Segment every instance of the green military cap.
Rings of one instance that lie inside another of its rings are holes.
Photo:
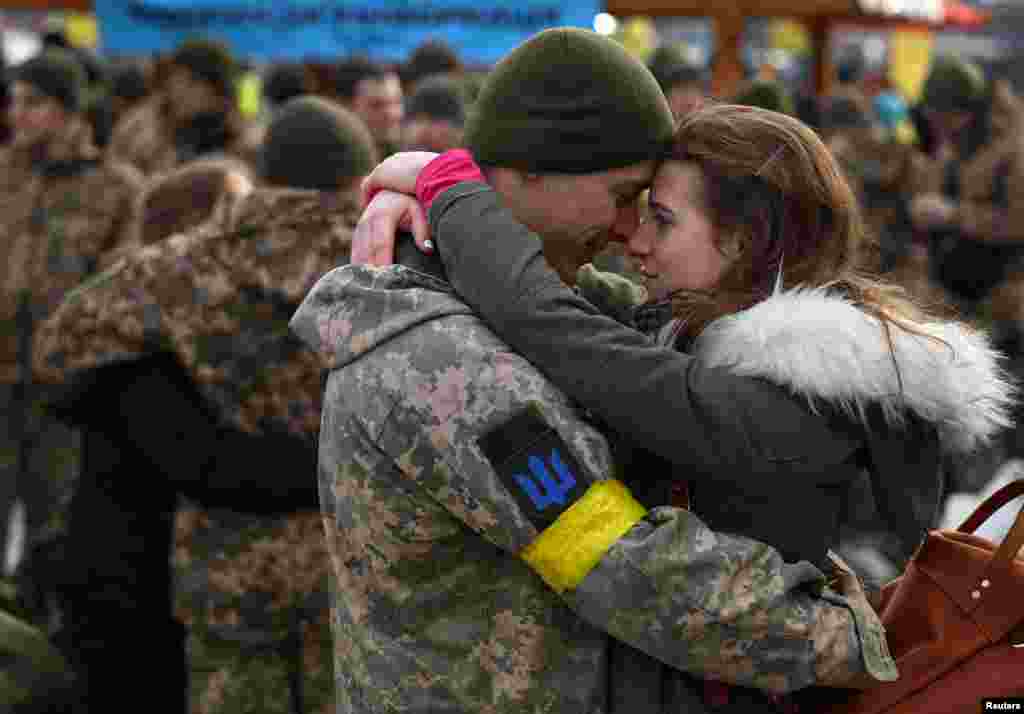
[[[58,48],[50,48],[14,68],[12,79],[30,84],[44,94],[57,100],[70,112],[81,111],[86,81],[85,72],[75,55],[68,51]]]
[[[554,28],[540,32],[508,54],[489,74],[467,122],[466,143],[477,161],[483,165],[502,166],[537,172],[587,173],[618,168],[660,156],[673,136],[674,122],[666,98],[648,69],[615,41],[591,31],[575,28]]]
[[[921,102],[927,108],[939,111],[970,111],[976,108],[984,97],[986,90],[986,82],[982,71],[974,64],[952,55],[944,54],[934,58],[924,85]]]
[[[424,78],[415,85],[412,95],[407,99],[405,107],[405,116],[410,119],[420,116],[438,120],[447,120],[458,126],[464,125],[466,100],[464,91],[458,80],[446,75],[435,75]]]
[[[757,107],[768,110],[790,115],[795,115],[795,103],[792,96],[784,86],[779,82],[764,80],[754,80],[740,90],[733,99],[733,103],[738,104]]]
[[[703,71],[688,60],[683,45],[677,44],[664,44],[654,50],[647,60],[647,66],[661,87],[666,92],[676,85],[683,83],[696,83],[704,81]]]
[[[333,101],[308,95],[290,100],[283,105],[270,124],[261,150],[260,167],[265,181],[280,186],[330,191],[342,189],[350,180],[368,174],[377,163],[376,150],[370,132],[358,117]]]
[[[224,97],[233,97],[235,81],[239,73],[239,69],[233,55],[227,46],[217,41],[201,38],[190,38],[181,43],[169,58],[172,64],[186,69],[197,78],[206,82],[212,86]]]

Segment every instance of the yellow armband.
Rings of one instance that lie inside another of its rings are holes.
[[[520,557],[554,590],[559,593],[574,589],[597,564],[614,543],[646,515],[646,510],[632,495],[625,485],[615,479],[594,482],[583,495],[567,509],[529,545],[520,552]]]

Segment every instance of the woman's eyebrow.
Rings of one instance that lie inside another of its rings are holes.
[[[628,181],[616,184],[612,188],[613,192],[617,193],[624,196],[635,196],[639,194],[650,185],[648,181]]]

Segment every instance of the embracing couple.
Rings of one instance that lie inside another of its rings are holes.
[[[794,119],[749,107],[710,105],[675,123],[652,75],[615,43],[588,31],[557,29],[542,32],[512,52],[487,79],[467,131],[467,152],[397,155],[378,167],[365,184],[369,199],[349,265],[324,275],[295,315],[291,327],[334,365],[325,386],[319,457],[320,492],[337,591],[333,612],[339,712],[815,712],[814,693],[825,687],[863,688],[898,677],[881,625],[855,575],[832,553],[854,484],[868,480],[879,511],[910,550],[932,524],[941,498],[943,451],[968,449],[1005,427],[1011,396],[984,337],[915,306],[896,289],[858,273],[856,263],[863,232],[855,199],[835,162],[813,132]],[[646,300],[632,308],[632,286],[579,269],[611,240],[623,242],[646,278]],[[396,227],[411,227],[419,246],[394,236]],[[650,186],[642,221],[638,198]]]

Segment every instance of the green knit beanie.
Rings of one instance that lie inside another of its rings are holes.
[[[662,156],[675,131],[672,113],[659,86],[647,68],[613,40],[590,31],[574,28],[556,28],[542,31],[512,51],[491,71],[467,121],[466,144],[479,164],[514,168],[539,173],[590,173],[622,167]]]
[[[332,191],[342,188],[351,180],[368,174],[377,163],[376,149],[369,131],[357,116],[332,101],[312,96],[303,96],[288,101],[280,109],[270,124],[261,150],[260,167],[265,180],[277,186]]]
[[[758,107],[767,110],[789,115],[795,115],[795,104],[793,98],[784,86],[778,82],[763,80],[756,80],[749,83],[737,93],[733,100],[735,104]]]
[[[409,119],[421,116],[436,120],[446,120],[458,126],[463,126],[465,119],[465,98],[463,90],[458,81],[448,75],[433,75],[422,79],[417,83],[411,96],[407,99],[405,107],[405,116]]]
[[[187,69],[192,75],[214,87],[221,96],[229,98],[234,96],[235,81],[239,73],[235,59],[226,45],[212,40],[196,38],[183,41],[170,57],[171,64]]]
[[[30,84],[44,94],[57,100],[63,105],[66,111],[74,113],[81,110],[85,85],[85,74],[84,70],[74,55],[68,51],[57,48],[50,48],[23,63],[14,69],[13,79]]]
[[[971,111],[977,108],[984,97],[986,90],[986,83],[983,73],[977,66],[958,57],[944,54],[936,57],[933,61],[923,89],[921,103],[927,108],[938,111]]]
[[[703,81],[703,74],[700,69],[692,64],[687,57],[682,45],[665,44],[660,46],[652,52],[647,61],[647,66],[663,90],[667,92],[677,85],[685,83],[699,83]]]

